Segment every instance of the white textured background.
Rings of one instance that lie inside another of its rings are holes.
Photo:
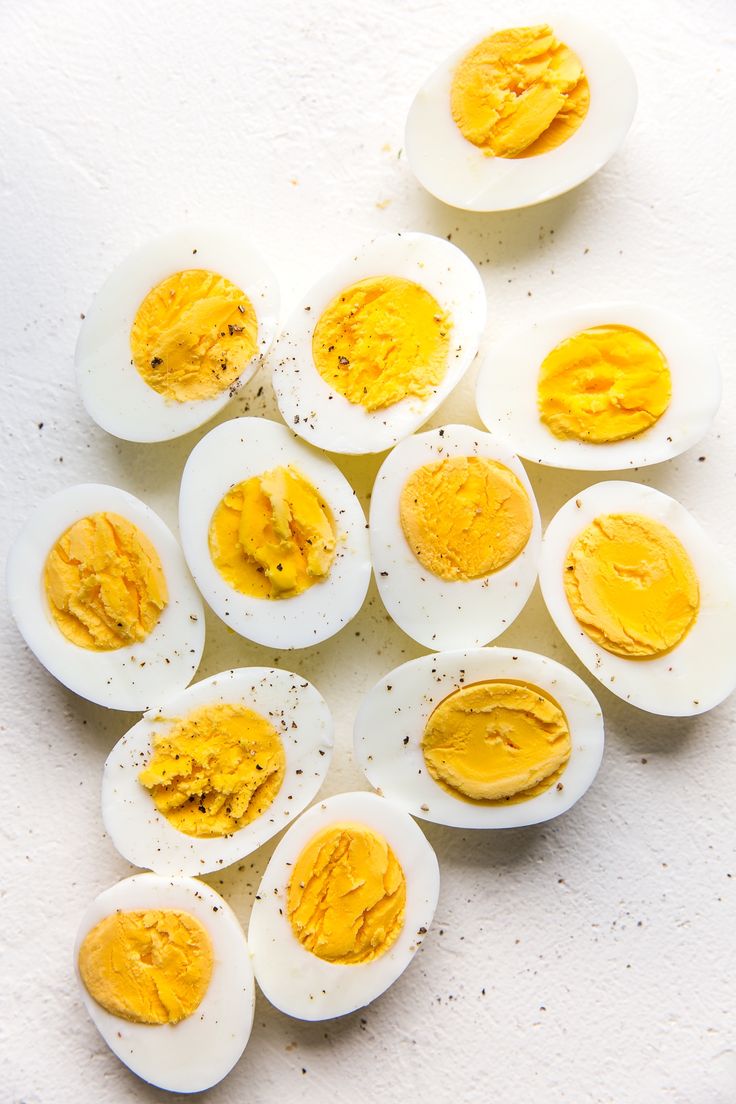
[[[287,305],[346,250],[374,232],[410,228],[448,235],[481,266],[490,300],[489,338],[545,312],[593,298],[644,297],[693,319],[717,344],[727,382],[718,424],[700,447],[643,477],[679,497],[724,546],[736,537],[735,513],[734,152],[732,106],[736,93],[736,13],[731,0],[576,0],[565,5],[614,33],[636,67],[640,107],[625,149],[593,180],[545,206],[499,216],[459,215],[421,192],[400,154],[404,116],[416,87],[453,44],[488,26],[532,22],[540,9],[476,2],[270,3],[0,0],[2,56],[0,386],[4,547],[39,498],[76,481],[110,480],[143,497],[174,527],[176,490],[184,460],[199,434],[162,446],[118,443],[91,424],[75,396],[71,359],[81,314],[113,265],[149,236],[194,219],[220,218],[247,228],[280,275]],[[259,997],[251,1043],[233,1074],[207,1097],[211,1102],[366,1100],[731,1104],[736,1098],[734,983],[734,702],[690,722],[658,719],[632,709],[593,683],[606,711],[608,745],[602,773],[582,803],[555,824],[497,834],[428,827],[444,880],[435,927],[408,973],[368,1010],[340,1021],[305,1026],[274,1011]],[[14,1104],[113,1104],[166,1098],[133,1077],[107,1050],[83,1012],[69,956],[78,919],[91,896],[131,871],[103,835],[98,781],[106,753],[135,718],[91,706],[68,693],[36,664],[3,609],[0,696],[3,864],[0,880],[4,916],[0,1096]],[[351,719],[359,697],[382,673],[421,650],[390,625],[373,589],[361,616],[336,639],[312,651],[277,656],[234,637],[212,617],[201,675],[254,661],[290,664],[318,684],[336,714],[339,747],[325,793],[362,786],[350,755]],[[579,670],[535,595],[501,642],[543,650]],[[581,474],[530,469],[545,519],[587,480]],[[246,922],[253,890],[267,856],[212,878]],[[275,413],[265,369],[227,412]],[[473,422],[472,375],[441,414]],[[365,493],[379,461],[357,459],[340,465]]]

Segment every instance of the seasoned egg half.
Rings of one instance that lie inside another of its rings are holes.
[[[544,535],[539,577],[544,600],[554,623],[583,664],[609,691],[645,711],[668,716],[688,716],[702,713],[720,703],[736,686],[736,667],[729,642],[736,610],[736,571],[681,503],[660,491],[633,482],[611,481],[587,487],[558,511]]]
[[[77,344],[75,358],[78,391],[91,418],[106,431],[128,441],[149,442],[170,440],[199,427],[220,411],[240,386],[253,375],[274,338],[278,322],[279,296],[274,274],[246,236],[230,227],[198,226],[165,234],[134,252],[112,273],[85,316]]]
[[[539,513],[532,488],[520,460],[488,434],[465,425],[449,425],[410,437],[396,446],[378,471],[371,499],[370,534],[374,571],[381,597],[392,618],[406,633],[425,646],[436,650],[481,645],[498,636],[520,613],[535,585],[541,533]]]
[[[43,666],[69,689],[93,702],[114,709],[138,711],[185,687],[198,668],[204,645],[204,610],[180,549],[171,532],[149,506],[122,489],[100,484],[84,484],[68,487],[37,506],[9,551],[6,574],[9,605],[22,636]]]
[[[370,242],[317,283],[287,321],[276,348],[273,382],[282,416],[289,427],[309,442],[332,452],[357,454],[378,452],[388,448],[423,424],[458,383],[476,355],[486,318],[486,298],[480,275],[468,257],[448,241],[425,234],[404,232],[384,235]]]
[[[156,1086],[172,1092],[191,1093],[207,1090],[226,1076],[239,1059],[249,1039],[254,1015],[254,983],[246,936],[228,904],[205,883],[189,878],[163,878],[149,872],[131,877],[102,892],[85,911],[80,924],[74,951],[75,968],[85,1007],[100,1034],[113,1053],[138,1076]]]
[[[537,25],[498,28],[478,33],[452,54],[429,77],[416,96],[407,117],[405,145],[409,163],[422,185],[436,197],[451,206],[473,211],[500,211],[528,206],[562,194],[595,174],[619,148],[631,125],[637,101],[636,79],[628,61],[608,34],[562,12]]]
[[[604,740],[602,711],[590,689],[572,671],[545,656],[517,649],[494,647],[464,651],[446,651],[409,661],[387,674],[365,696],[355,719],[354,744],[356,759],[372,786],[391,802],[425,820],[461,828],[512,828],[549,820],[570,809],[592,784],[602,759]]]
[[[300,648],[321,642],[339,631],[361,609],[371,573],[366,519],[353,489],[331,460],[298,440],[286,427],[262,418],[237,418],[219,426],[206,435],[193,450],[183,472],[180,495],[180,531],[185,556],[199,588],[211,608],[233,630],[252,641],[277,648]]]
[[[584,306],[545,317],[493,347],[479,372],[476,395],[479,416],[494,437],[527,459],[544,465],[585,470],[611,470],[655,464],[680,454],[706,435],[720,404],[721,382],[717,359],[705,339],[677,316],[646,304],[611,302]]]
[[[277,847],[267,867],[252,909],[248,936],[256,979],[269,1001],[286,1014],[312,1022],[348,1014],[376,999],[408,966],[431,925],[439,893],[439,869],[435,855],[420,829],[402,809],[375,795],[361,792],[340,794],[313,806],[292,825]]]
[[[256,667],[226,671],[201,681],[152,710],[117,743],[106,762],[102,782],[102,815],[108,835],[121,854],[135,865],[166,875],[202,874],[230,864],[255,850],[298,816],[316,795],[329,768],[333,744],[333,722],[325,701],[311,683],[295,673],[279,669]]]

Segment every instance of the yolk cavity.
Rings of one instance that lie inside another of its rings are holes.
[[[218,837],[234,832],[260,816],[272,803],[282,784],[285,767],[285,755],[279,735],[267,719],[243,706],[220,704],[197,710],[175,723],[170,730],[153,738],[153,757],[139,776],[140,783],[149,790],[158,810],[179,832],[198,837]]]
[[[304,849],[295,863],[287,891],[288,916],[294,933],[305,948],[324,960],[342,964],[362,963],[376,958],[390,948],[403,928],[406,899],[406,882],[404,873],[390,846],[382,836],[365,826],[350,823],[331,826],[314,837]]]
[[[480,457],[456,457],[429,464],[414,471],[405,484],[400,497],[400,520],[406,538],[415,555],[427,570],[446,580],[467,580],[483,577],[503,567],[521,552],[529,539],[532,527],[532,508],[527,493],[514,473],[498,462]]]
[[[538,403],[541,419],[556,437],[594,443],[614,442],[635,436],[654,424],[668,407],[671,396],[671,375],[665,356],[652,340],[638,330],[619,325],[603,325],[582,331],[563,341],[550,352],[542,363],[538,383]]]
[[[629,658],[648,658],[666,653],[682,640],[696,619],[699,606],[698,579],[688,553],[674,534],[658,521],[637,514],[601,515],[577,536],[568,553],[565,563],[564,582],[567,598],[574,616],[590,638],[609,652]]]
[[[215,509],[209,526],[209,549],[213,563],[228,584],[245,595],[268,598],[294,597],[328,575],[335,555],[336,535],[332,513],[314,486],[292,466],[277,468],[244,481],[230,489]]]
[[[543,691],[526,683],[509,681],[487,681],[463,687],[440,702],[427,721],[422,741],[423,758],[432,777],[453,795],[466,800],[489,801],[530,798],[546,790],[556,781],[570,756],[571,742],[567,720],[559,705]]]
[[[44,574],[44,581],[50,611],[60,631],[75,645],[97,651],[117,649],[144,640],[155,626],[168,601],[166,581],[157,551],[145,534],[125,518],[111,513],[98,513],[78,520],[59,538],[47,557]]]
[[[410,396],[424,399],[441,383],[447,367],[451,322],[434,297],[422,286],[400,276],[370,277],[346,288],[330,303],[321,316],[313,333],[313,358],[317,370],[326,383],[354,404],[362,404],[369,412],[384,408]]]
[[[580,126],[588,111],[590,96],[588,84],[580,60],[574,52],[558,41],[550,25],[502,30],[483,40],[466,55],[456,69],[451,88],[451,109],[454,121],[465,138],[488,155],[508,158],[525,157],[545,153],[564,143]]]
[[[130,338],[133,363],[147,385],[169,400],[181,402],[211,398],[235,384],[257,351],[258,324],[254,309],[250,301],[238,287],[224,277],[206,270],[192,269],[173,274],[154,287],[141,303],[132,326]]]
[[[213,952],[208,932],[197,919],[185,912],[162,910],[120,912],[107,916],[88,933],[80,949],[78,963],[82,979],[91,997],[109,1013],[133,1022],[145,1024],[176,1024],[195,1012],[207,990],[213,969]]]

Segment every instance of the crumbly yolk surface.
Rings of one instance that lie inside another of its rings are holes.
[[[440,702],[428,719],[422,739],[422,749],[427,768],[437,782],[455,796],[465,800],[489,802],[531,798],[546,790],[558,779],[570,756],[571,740],[566,717],[559,705],[541,689],[526,683],[497,680],[477,683],[462,687]]]
[[[282,785],[286,761],[281,739],[272,724],[263,716],[245,707],[231,704],[218,704],[196,710],[153,739],[153,756],[139,775],[139,781],[150,793],[157,808],[177,830],[188,835],[207,838],[227,835],[250,823],[268,809]]]
[[[550,151],[568,140],[584,120],[589,107],[590,91],[580,60],[575,53],[557,39],[550,25],[502,30],[483,40],[464,57],[456,69],[451,86],[451,110],[454,121],[465,138],[489,156],[512,158],[533,156]]]
[[[113,513],[97,513],[78,520],[59,538],[47,557],[44,573],[44,582],[49,608],[56,624],[65,637],[77,646],[98,651],[112,650],[143,641],[155,626],[168,601],[166,581],[157,551],[147,536],[127,519]]]
[[[87,934],[80,948],[78,963],[83,982],[91,997],[109,1013],[132,1022],[153,1025],[178,1023],[196,1011],[207,990],[213,969],[213,952],[209,934],[196,918],[185,912],[164,910],[115,912],[106,917]]]
[[[287,892],[288,917],[295,935],[305,948],[324,960],[342,964],[355,964],[371,961],[387,951],[401,932],[404,922],[406,899],[406,879],[402,868],[385,838],[363,825],[346,823],[331,826],[314,837],[304,849],[294,865]]]
[[[610,514],[598,517],[576,537],[566,557],[563,574],[566,595],[574,616],[589,637],[607,651],[629,658],[648,658],[666,653],[682,640],[696,619],[699,607],[699,582],[688,553],[674,534],[660,522],[637,514]]]
[[[209,526],[209,551],[214,564],[227,583],[242,593],[256,597],[271,598],[294,597],[328,576],[336,551],[337,538],[332,513],[316,488],[291,465],[274,469],[240,483],[230,489],[215,509]]]
[[[314,330],[312,346],[315,367],[326,383],[354,404],[362,404],[369,412],[382,409],[411,396],[424,399],[441,383],[447,367],[451,327],[450,317],[427,290],[415,282],[397,276],[381,276],[364,279],[344,289],[324,310]]]
[[[650,338],[638,330],[623,325],[602,325],[584,330],[563,341],[548,354],[541,366],[538,382],[538,404],[541,420],[560,439],[575,439],[593,444],[619,441],[635,436],[653,425],[668,407],[671,397],[671,375],[665,355]]]
[[[174,273],[150,290],[139,307],[131,329],[130,340],[133,363],[147,385],[171,401],[182,402],[212,398],[235,384],[257,351],[258,323],[252,303],[238,287],[226,278],[208,270],[193,269]]]
[[[526,491],[514,473],[496,461],[474,456],[450,458],[426,465],[414,471],[404,485],[400,498],[400,521],[408,543],[421,564],[435,575],[447,580],[466,580],[480,578],[500,569],[516,557],[526,545],[532,530],[532,508]]]

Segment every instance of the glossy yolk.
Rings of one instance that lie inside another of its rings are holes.
[[[197,1009],[208,988],[213,968],[213,952],[208,932],[198,920],[186,912],[163,910],[150,910],[137,912],[117,912],[106,917],[87,934],[80,949],[78,963],[81,976],[89,995],[110,1014],[141,1024],[175,1024],[189,1016]]]
[[[604,325],[582,331],[562,342],[551,351],[542,363],[538,383],[538,403],[541,419],[556,437],[594,443],[614,442],[635,436],[656,422],[668,407],[671,396],[671,374],[664,354],[652,340],[636,329],[618,325]]]
[[[365,826],[347,823],[330,826],[312,839],[302,852],[294,865],[287,891],[288,916],[295,935],[307,950],[332,963],[349,964],[368,962],[387,951],[403,928],[406,900],[406,882],[404,873],[390,846],[382,836]]]
[[[198,837],[219,837],[236,831],[260,816],[272,803],[282,784],[285,767],[285,754],[279,735],[267,719],[245,707],[231,704],[221,704],[202,708],[177,721],[169,730],[154,737],[152,758],[139,775],[139,782],[149,790],[157,808],[179,832]]]
[[[99,513],[77,520],[57,541],[45,561],[44,582],[50,611],[59,629],[67,639],[77,646],[98,651],[112,650],[140,642],[152,631],[168,601],[166,581],[157,551],[145,534],[125,518],[111,513]]]
[[[370,277],[346,288],[331,302],[320,317],[313,335],[313,359],[317,370],[326,383],[354,404],[362,404],[369,412],[382,409],[411,396],[424,399],[441,383],[447,367],[451,325],[449,316],[425,288],[400,276]]]
[[[133,363],[147,385],[171,401],[180,402],[212,398],[235,385],[257,351],[258,324],[254,309],[250,301],[238,287],[224,277],[206,270],[194,269],[175,273],[156,285],[146,296],[139,308],[132,326],[130,338]]]
[[[484,457],[453,457],[426,465],[414,471],[403,487],[400,498],[400,520],[406,538],[413,552],[426,569],[445,580],[467,580],[483,577],[503,567],[522,551],[530,536],[533,518],[529,497],[516,475],[502,464]]]
[[[455,70],[451,90],[451,109],[454,120],[464,137],[488,155],[509,158],[534,156],[556,148],[572,136],[587,115],[590,97],[588,83],[578,56],[558,40],[549,25],[502,30],[483,40],[466,55]]]
[[[558,704],[539,688],[521,682],[505,681],[487,681],[462,687],[440,702],[427,721],[422,741],[422,748],[427,768],[434,779],[455,796],[466,800],[491,801],[533,797],[547,789],[557,780],[571,753],[571,738],[566,718]]]
[[[214,511],[209,530],[209,549],[213,562],[227,583],[239,591],[250,596],[269,598],[293,597],[328,576],[336,551],[336,533],[331,511],[314,486],[293,467],[279,467],[238,484],[229,490]]]
[[[567,555],[563,572],[566,595],[574,616],[588,636],[607,651],[629,658],[650,658],[667,652],[682,640],[696,619],[699,606],[699,584],[693,565],[687,552],[675,535],[658,521],[636,514],[601,515],[577,536]]]

